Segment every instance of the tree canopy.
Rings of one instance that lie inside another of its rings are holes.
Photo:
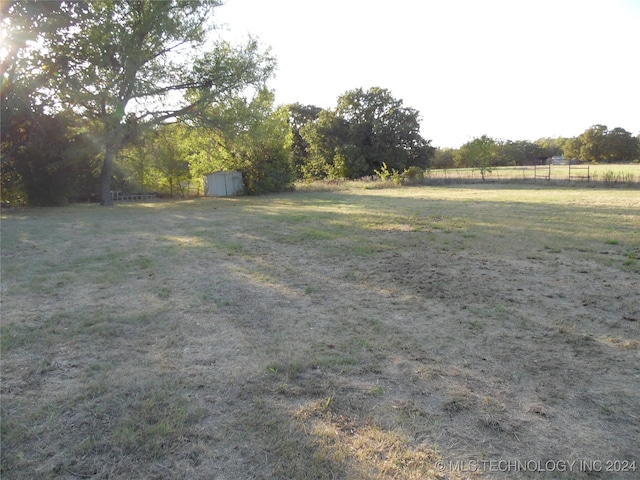
[[[331,176],[354,178],[372,174],[384,164],[392,169],[403,170],[410,166],[427,167],[435,149],[420,134],[419,111],[403,106],[403,101],[393,97],[387,89],[376,87],[366,91],[361,88],[349,91],[339,97],[336,109],[320,111],[315,119],[306,123],[299,131],[307,149],[308,157],[302,168],[304,176],[316,177]]]
[[[31,75],[35,72],[46,81],[34,91],[35,97],[51,97],[54,109],[68,109],[98,124],[104,155],[101,176],[101,194],[103,205],[111,202],[109,193],[115,155],[140,127],[170,121],[183,116],[197,116],[201,108],[231,96],[244,94],[251,89],[260,89],[273,72],[276,63],[268,52],[261,52],[257,41],[249,40],[247,44],[239,47],[220,40],[214,44],[208,34],[216,27],[212,21],[212,11],[221,3],[216,0],[96,0],[92,1],[60,2],[58,12],[67,22],[48,26],[49,16],[41,17],[43,27],[37,35],[38,49],[31,49],[23,58],[22,74]],[[12,2],[7,8],[9,14],[21,9],[19,2]]]
[[[613,162],[630,161],[640,157],[640,143],[637,137],[633,137],[631,133],[619,127],[609,130],[607,126],[603,125],[594,125],[578,136],[570,140],[565,147],[565,156],[595,163],[600,162]]]
[[[524,165],[556,155],[588,162],[616,162],[640,160],[640,138],[619,127],[610,130],[604,125],[594,125],[575,138],[543,138],[536,141],[495,139],[483,134],[456,149],[435,150],[420,132],[421,114],[381,87],[350,89],[339,97],[334,108],[327,109],[296,103],[280,107],[274,106],[274,93],[267,84],[275,69],[275,58],[252,37],[239,46],[214,38],[214,12],[221,0],[79,0],[69,1],[15,0],[1,3],[3,46],[0,68],[1,172],[2,198],[39,205],[59,204],[81,192],[98,192],[103,204],[111,204],[110,188],[163,191],[170,194],[187,192],[206,173],[227,169],[243,170],[247,193],[265,193],[289,188],[294,179],[357,178],[379,172],[417,174],[428,168],[471,167],[484,174],[497,165]]]

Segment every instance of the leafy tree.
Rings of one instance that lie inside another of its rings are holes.
[[[330,177],[329,178],[343,177],[354,178],[362,175],[366,168],[362,165],[354,164],[355,170],[346,168],[351,159],[344,158],[348,146],[354,147],[350,139],[349,125],[346,120],[338,116],[331,110],[321,110],[316,121],[305,124],[300,130],[301,136],[307,145],[307,157],[305,162],[301,167],[303,177],[307,179]]]
[[[156,134],[155,129],[145,129],[138,132],[138,136],[121,149],[117,158],[117,164],[122,172],[126,184],[123,188],[132,188],[139,191],[151,191],[156,189],[157,185],[153,178],[151,171],[153,160],[153,144]]]
[[[386,163],[388,167],[403,170],[409,166],[427,167],[435,149],[430,146],[430,141],[423,139],[420,134],[419,114],[417,110],[403,106],[403,101],[394,98],[387,89],[375,87],[365,91],[361,88],[349,91],[338,99],[336,115],[348,122],[350,143],[356,146],[365,160],[369,174],[381,167],[382,163]]]
[[[243,94],[250,87],[260,87],[273,72],[274,60],[266,53],[260,53],[257,41],[251,40],[244,46],[234,47],[223,41],[210,46],[206,42],[209,33],[214,27],[210,20],[213,9],[221,4],[216,0],[96,0],[60,3],[60,16],[71,19],[70,26],[48,25],[48,19],[43,18],[44,28],[39,33],[40,49],[30,51],[31,68],[39,75],[47,74],[47,84],[36,90],[40,97],[53,96],[58,108],[66,107],[88,119],[99,121],[100,129],[95,133],[101,137],[104,153],[101,174],[102,204],[110,204],[110,188],[114,159],[121,148],[136,135],[138,124],[157,124],[186,115],[196,115],[201,108],[226,97]]]
[[[496,143],[496,157],[494,161],[494,165],[501,165],[505,166],[530,164],[534,158],[542,156],[553,156],[547,155],[545,149],[535,143],[526,140],[516,141],[507,140]]]
[[[284,107],[275,111],[262,121],[257,127],[250,131],[239,145],[241,148],[239,152],[242,160],[238,168],[243,171],[246,191],[251,194],[260,194],[283,191],[291,188],[292,184],[296,177],[295,168],[292,161],[291,154],[292,139],[287,120],[287,111]]]
[[[233,136],[227,134],[223,137],[224,153],[230,162],[229,166],[234,169],[242,171],[246,192],[250,194],[262,194],[287,190],[295,179],[295,169],[291,160],[291,133],[288,122],[288,115],[286,107],[282,107],[274,111],[269,112],[255,118],[240,134]],[[269,93],[269,100],[274,99]]]
[[[322,109],[318,107],[310,105],[303,105],[296,103],[287,106],[288,110],[288,119],[292,134],[292,161],[295,167],[298,176],[302,176],[302,168],[308,162],[309,156],[309,145],[302,136],[301,129],[307,124],[316,121]]]
[[[1,156],[1,162],[10,161],[15,153],[28,142],[32,134],[37,128],[38,117],[42,117],[52,105],[49,97],[43,96],[36,102],[33,94],[47,82],[48,72],[39,70],[30,54],[33,50],[36,41],[43,32],[51,33],[63,28],[68,28],[73,25],[73,18],[68,13],[82,10],[76,3],[68,5],[68,12],[64,12],[60,2],[45,2],[33,0],[18,0],[0,2],[0,24],[2,28],[3,55],[0,59],[0,84]]]
[[[203,175],[228,168],[225,164],[224,159],[220,152],[225,147],[220,142],[220,132],[212,128],[208,128],[199,126],[187,125],[183,128],[184,134],[182,140],[184,143],[184,157],[189,166],[190,174],[192,179],[201,179]],[[203,186],[201,181],[195,182],[198,187]]]
[[[565,155],[564,148],[569,140],[570,139],[562,137],[554,138],[548,137],[544,137],[539,139],[534,142],[540,149],[538,157],[549,157]]]
[[[79,127],[69,115],[39,115],[31,129],[31,135],[10,157],[2,163],[2,182],[3,198],[8,195],[10,201],[24,202],[33,206],[49,206],[66,204],[69,198],[77,196],[81,193],[90,192],[97,186],[98,150],[86,132]]]
[[[459,162],[467,166],[475,168],[479,170],[483,181],[487,173],[491,173],[497,153],[498,144],[493,138],[483,135],[481,137],[475,138],[461,146],[458,152],[459,158]]]
[[[220,170],[242,170],[246,193],[259,194],[289,189],[295,177],[295,169],[292,163],[291,147],[292,135],[288,120],[288,107],[282,107],[274,111],[273,106],[274,94],[266,89],[257,92],[253,99],[239,98],[229,99],[224,105],[220,104],[210,107],[200,118],[199,133],[192,137],[190,151],[187,155],[193,177],[200,177],[204,174]]]
[[[633,137],[631,133],[619,127],[609,131],[606,125],[594,125],[578,136],[568,141],[565,147],[565,156],[595,163],[602,162],[607,162],[630,161],[639,157],[638,143],[637,139]]]
[[[608,132],[606,142],[606,159],[610,162],[620,162],[636,160],[640,158],[640,142],[631,133],[620,127],[617,127]]]
[[[153,141],[150,146],[151,156],[151,172],[156,173],[157,185],[160,189],[167,191],[172,197],[178,191],[184,196],[184,184],[189,181],[191,177],[188,163],[185,159],[183,136],[184,129],[182,125],[176,124],[171,124],[162,126],[154,130]]]
[[[445,148],[438,148],[434,153],[434,157],[432,161],[432,168],[443,169],[453,168],[455,165],[455,161],[454,157],[455,153],[455,149]]]
[[[603,125],[594,125],[579,136],[570,141],[565,148],[565,151],[570,158],[577,158],[584,161],[596,163],[604,159],[607,130],[607,127]]]
[[[307,158],[301,169],[305,177],[341,177],[354,178],[373,173],[385,164],[392,170],[403,170],[409,166],[427,167],[435,149],[430,146],[430,141],[424,140],[419,133],[419,115],[417,111],[403,106],[403,102],[392,97],[388,90],[380,88],[373,88],[365,92],[361,89],[352,90],[339,97],[336,110],[322,110],[316,120],[305,125],[300,130],[301,136],[306,143]]]

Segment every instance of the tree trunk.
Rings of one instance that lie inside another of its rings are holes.
[[[103,164],[100,177],[101,192],[101,206],[112,206],[113,202],[111,196],[111,181],[113,166],[113,162],[115,155],[115,151],[112,145],[107,145]]]

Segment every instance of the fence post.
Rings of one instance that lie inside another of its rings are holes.
[[[540,177],[543,178],[546,176],[546,178],[549,182],[551,179],[551,164],[549,164],[548,167],[547,174],[545,175],[541,174]],[[534,180],[537,180],[538,176],[537,171],[537,164],[534,164]]]

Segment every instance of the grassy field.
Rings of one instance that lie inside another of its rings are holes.
[[[83,204],[59,209],[10,209],[2,211],[1,438],[1,475],[3,479],[285,479],[637,479],[640,464],[640,193],[637,189],[564,188],[520,185],[476,185],[379,189],[354,182],[334,191],[309,191],[261,197],[118,204],[113,209]]]
[[[485,181],[529,181],[543,183],[548,180],[555,182],[577,182],[582,184],[587,183],[596,186],[618,186],[635,187],[640,186],[640,164],[599,164],[595,165],[582,164],[573,166],[563,165],[543,165],[535,167],[531,166],[505,167],[495,167],[489,172],[485,173]],[[428,171],[424,182],[434,182],[449,181],[453,182],[468,181],[482,181],[481,170],[470,168],[460,169],[435,169]]]

